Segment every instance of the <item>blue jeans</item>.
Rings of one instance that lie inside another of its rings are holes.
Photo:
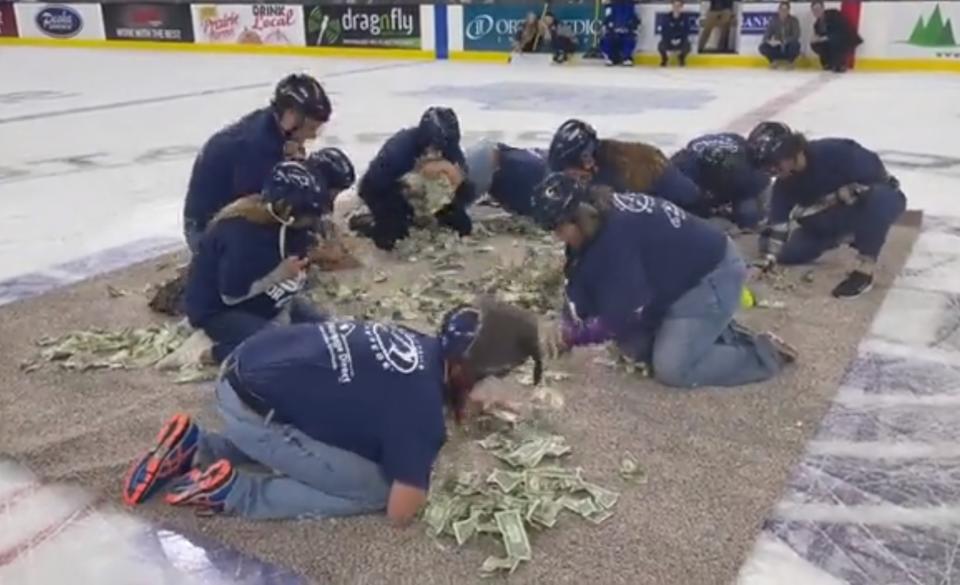
[[[390,485],[379,465],[354,453],[316,441],[292,426],[269,422],[242,403],[228,382],[221,378],[216,387],[217,406],[224,423],[222,433],[202,431],[198,451],[197,464],[205,464],[224,458],[245,468],[237,469],[237,479],[225,502],[225,512],[253,519],[279,519],[346,516],[380,511],[386,508]],[[249,465],[262,467],[250,470]]]
[[[778,61],[784,61],[792,63],[796,60],[800,52],[800,44],[797,42],[793,42],[775,46],[767,43],[762,43],[759,48],[760,53],[771,62]]]
[[[906,199],[903,193],[886,184],[874,185],[852,206],[838,205],[799,221],[800,227],[792,232],[778,255],[778,262],[785,265],[811,263],[827,251],[837,247],[845,241],[851,241],[852,246],[863,256],[876,260],[885,242],[890,229],[906,208]]]
[[[274,325],[273,321],[260,316],[240,310],[227,310],[206,320],[200,327],[214,343],[212,349],[213,358],[219,365],[238,346],[245,340],[262,329]],[[290,323],[319,322],[326,321],[329,317],[320,311],[308,301],[299,297],[295,297],[291,300],[290,309]]]
[[[740,305],[741,293],[747,274],[747,269],[733,242],[728,240],[726,255],[716,268],[670,306],[656,334],[653,346],[653,374],[655,379],[668,386],[691,388],[701,386],[736,386],[766,380],[776,375],[783,365],[777,351],[769,341],[745,331],[737,326],[733,318]]]
[[[196,255],[201,237],[205,231],[201,228],[200,228],[196,220],[185,217],[183,219],[183,228],[185,240],[191,255]]]

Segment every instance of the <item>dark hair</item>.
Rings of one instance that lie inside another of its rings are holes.
[[[791,5],[791,4],[788,0],[784,0],[780,2],[779,2],[778,6],[785,6],[789,9]]]
[[[807,138],[801,133],[795,132],[784,138],[781,146],[777,149],[776,156],[776,161],[780,161],[794,158],[806,149],[807,143]]]
[[[824,6],[824,4],[823,0],[813,0],[811,3],[811,7],[813,7],[818,5],[822,7]]]

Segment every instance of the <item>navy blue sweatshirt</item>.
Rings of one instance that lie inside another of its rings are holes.
[[[733,203],[757,197],[769,183],[769,177],[752,166],[748,153],[748,145],[746,139],[735,133],[718,133],[701,136],[690,141],[685,148],[674,155],[671,160],[682,172],[702,189],[711,193],[714,198],[712,203],[717,204]]]
[[[268,319],[274,318],[305,285],[305,277],[265,283],[262,291],[250,290],[254,284],[270,274],[284,258],[291,256],[305,257],[313,239],[311,230],[286,228],[284,255],[280,251],[280,224],[264,225],[251,222],[243,218],[236,217],[221,220],[211,226],[202,237],[196,254],[192,257],[185,293],[185,311],[190,322],[195,327],[201,327],[211,317],[228,310],[240,310]]]
[[[872,185],[886,181],[888,176],[886,169],[878,155],[850,139],[826,138],[809,141],[805,150],[806,166],[803,171],[777,180],[774,186],[770,207],[769,224],[774,225],[788,222],[790,212],[797,206],[810,206],[820,202],[829,194],[834,193],[841,187],[855,183],[866,185]]]
[[[680,45],[692,35],[689,17],[682,13],[679,17],[674,17],[672,11],[663,18],[661,26],[661,39],[669,44]],[[675,39],[677,43],[672,43]]]
[[[615,194],[614,208],[608,212],[599,231],[585,247],[574,254],[568,267],[567,296],[576,319],[586,323],[598,320],[613,339],[624,338],[634,333],[656,331],[670,306],[717,267],[727,251],[727,237],[717,226],[684,211],[672,203],[648,195]],[[579,335],[574,334],[572,340],[575,344]]]
[[[502,144],[498,144],[499,167],[493,178],[489,193],[503,208],[519,215],[529,215],[532,208],[532,197],[534,189],[547,176],[548,166],[545,157],[532,150],[515,148]]]
[[[219,210],[240,197],[260,192],[272,168],[284,159],[284,146],[286,138],[280,128],[272,108],[268,107],[253,112],[215,134],[206,142],[195,160],[190,179],[184,209],[184,217],[195,221],[202,230]]]
[[[256,394],[283,420],[317,441],[354,453],[381,466],[387,480],[427,489],[433,463],[446,438],[443,404],[444,364],[437,338],[398,326],[365,321],[331,320],[320,324],[300,324],[266,329],[249,338],[235,353],[239,378],[247,390]]]

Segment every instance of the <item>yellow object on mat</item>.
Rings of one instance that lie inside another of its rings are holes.
[[[741,306],[746,309],[749,309],[754,307],[756,303],[756,300],[754,295],[750,289],[745,286],[742,288],[741,299]]]

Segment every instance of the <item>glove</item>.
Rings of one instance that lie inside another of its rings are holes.
[[[440,210],[436,212],[435,217],[439,225],[452,229],[458,233],[461,237],[470,235],[472,232],[472,220],[464,209],[451,203],[443,206]]]
[[[861,195],[869,190],[868,186],[857,183],[852,183],[852,184],[841,186],[836,192],[837,199],[846,205],[855,205],[859,200]]]
[[[543,358],[553,360],[557,359],[566,353],[570,351],[571,347],[567,339],[566,330],[564,326],[560,323],[552,322],[542,324],[539,328],[539,338],[540,352]]]

